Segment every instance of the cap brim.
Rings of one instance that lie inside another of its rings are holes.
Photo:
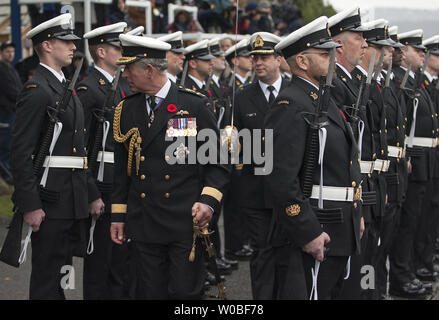
[[[199,56],[195,57],[196,59],[205,60],[211,60],[215,58],[216,57],[210,54],[206,54],[208,55]]]
[[[385,46],[392,46],[396,43],[392,40],[386,39],[385,40],[369,41],[366,42],[371,43],[376,45]]]
[[[250,51],[250,54],[253,55],[271,55],[276,53],[277,52],[273,49],[268,49],[262,50],[262,49],[260,50],[254,50]]]
[[[365,27],[362,25],[358,26],[358,27],[345,30],[345,31],[360,32],[370,31],[370,29]]]
[[[327,41],[329,42],[325,42],[325,43],[313,46],[313,48],[322,49],[329,49],[341,47],[342,45],[333,41]]]
[[[125,65],[133,63],[141,59],[140,57],[135,57],[137,56],[131,57],[125,57],[123,56],[116,61],[116,65]]]
[[[433,49],[435,50],[430,50],[430,53],[435,55],[439,55],[439,49]]]
[[[410,45],[413,47],[417,49],[424,50],[428,49],[423,45]]]
[[[186,51],[185,50],[182,46],[182,48],[177,48],[169,50],[171,51],[178,54],[182,54]]]
[[[73,34],[68,34],[64,35],[56,35],[55,38],[66,41],[70,41],[81,40],[81,38]]]
[[[107,43],[115,47],[121,48],[121,43],[119,41],[115,41],[113,42],[109,42]]]

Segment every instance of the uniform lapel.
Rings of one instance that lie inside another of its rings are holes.
[[[269,106],[265,96],[259,83],[259,81],[255,81],[255,82],[251,84],[249,90],[251,90],[251,94],[249,95],[251,103],[251,104],[255,105],[260,112],[264,115],[267,113]]]
[[[162,130],[166,125],[169,119],[173,117],[177,112],[169,112],[166,107],[171,104],[175,104],[178,109],[177,94],[178,89],[175,84],[171,82],[171,86],[167,96],[161,103],[154,113],[154,120],[150,128],[149,127],[147,135],[144,135],[145,139],[143,145],[144,147],[148,147],[148,146],[153,140]],[[146,113],[146,101],[144,104],[145,115]],[[143,95],[143,96],[145,100],[145,95]],[[145,121],[145,127],[146,125],[146,119]]]
[[[51,71],[50,71],[46,68],[40,65],[38,68],[38,72],[40,72],[47,81],[48,85],[57,93],[60,95],[64,94],[63,93],[63,86],[61,82],[53,75]]]

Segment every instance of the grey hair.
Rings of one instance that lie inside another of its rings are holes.
[[[135,62],[140,68],[145,69],[146,69],[147,65],[149,64],[156,68],[160,73],[165,73],[165,70],[166,72],[168,66],[168,62],[167,59],[148,58],[144,58]]]

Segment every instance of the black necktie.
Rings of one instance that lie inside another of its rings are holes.
[[[150,115],[152,111],[154,111],[155,106],[156,108],[156,101],[155,96],[150,96],[148,99],[150,110],[151,111],[147,113]]]
[[[274,91],[275,90],[274,86],[268,86],[268,88],[267,88],[270,92],[269,99],[268,101],[270,105],[274,102],[275,98]]]

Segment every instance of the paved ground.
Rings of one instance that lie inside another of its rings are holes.
[[[30,258],[32,253],[28,249],[28,258],[26,262],[18,268],[11,267],[1,262],[0,263],[0,300],[24,300],[28,299],[28,291],[31,267]],[[225,286],[228,300],[251,300],[251,293],[249,271],[249,261],[241,261],[238,270],[233,271],[231,275],[226,276]],[[73,262],[75,273],[75,289],[65,291],[67,299],[76,300],[82,300],[82,273],[83,261],[79,258],[74,258]],[[0,244],[3,244],[7,229],[6,228],[8,221],[0,218]],[[427,299],[439,300],[439,281],[435,283],[435,294]],[[212,286],[207,293],[213,296],[217,295],[217,288]],[[401,298],[393,297],[398,300]]]

